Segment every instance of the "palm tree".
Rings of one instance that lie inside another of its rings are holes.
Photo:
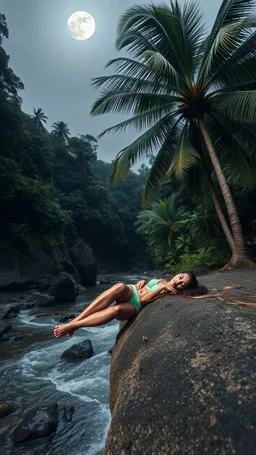
[[[33,111],[33,115],[31,116],[34,121],[38,127],[43,128],[45,128],[44,127],[43,123],[47,123],[48,118],[41,108],[37,109],[37,111],[34,107]]]
[[[94,79],[94,86],[103,88],[100,96],[93,106],[91,114],[96,115],[112,112],[133,113],[131,118],[103,131],[102,136],[108,132],[125,130],[130,126],[140,129],[148,128],[139,138],[119,152],[112,166],[111,181],[117,181],[124,178],[130,168],[138,158],[151,152],[157,152],[156,158],[148,178],[144,194],[144,199],[151,197],[165,178],[173,173],[184,177],[189,169],[201,161],[201,156],[192,139],[196,133],[202,144],[201,153],[207,153],[221,188],[227,211],[233,240],[232,256],[229,266],[240,266],[250,264],[236,207],[221,164],[223,161],[231,163],[238,173],[244,173],[251,178],[250,153],[256,142],[254,126],[256,119],[255,103],[256,99],[256,45],[256,34],[251,32],[252,16],[256,0],[223,0],[209,36],[205,35],[200,9],[194,2],[186,3],[182,10],[176,1],[171,1],[170,6],[133,6],[121,18],[118,29],[117,49],[125,49],[131,54],[131,58],[125,57],[117,58],[109,62],[108,66],[114,65],[118,74]]]
[[[175,234],[184,228],[186,213],[183,206],[176,210],[175,203],[175,194],[172,194],[169,199],[161,200],[158,202],[153,204],[151,209],[142,211],[138,215],[138,219],[137,223],[138,228],[138,232],[143,232],[149,241],[149,247],[153,248],[156,247],[165,251],[170,249],[175,237]]]
[[[61,142],[66,143],[68,142],[70,134],[70,131],[68,127],[67,123],[66,123],[62,121],[57,121],[59,122],[55,122],[52,126],[53,130],[52,129],[52,134],[58,138]]]

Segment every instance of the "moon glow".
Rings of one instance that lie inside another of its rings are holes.
[[[67,27],[72,37],[77,40],[86,40],[88,39],[94,34],[96,27],[95,21],[93,17],[88,13],[83,11],[79,11],[74,13],[69,17],[69,18],[67,22]]]

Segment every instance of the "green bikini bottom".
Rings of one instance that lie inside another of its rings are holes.
[[[136,309],[136,313],[139,314],[139,313],[143,308],[143,306],[141,305],[139,296],[136,288],[135,285],[130,285],[132,288],[133,292],[131,297],[128,302],[132,304],[135,308]]]

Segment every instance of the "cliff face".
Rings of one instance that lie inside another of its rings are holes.
[[[255,370],[255,308],[239,307],[222,303],[217,299],[187,300],[165,298],[148,305],[133,322],[127,323],[122,329],[113,352],[111,369],[110,400],[112,419],[104,454],[109,455],[118,454],[155,455],[198,454],[228,454],[250,455],[255,453],[255,419],[256,415],[255,384],[253,377]],[[227,272],[223,274],[205,277],[200,281],[211,289],[241,282],[241,272]],[[248,287],[237,292],[253,291],[251,287],[255,280],[255,271],[242,271],[248,279]]]

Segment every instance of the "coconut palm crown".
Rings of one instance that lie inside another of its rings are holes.
[[[110,132],[124,131],[131,126],[139,130],[146,130],[135,141],[119,152],[112,166],[111,181],[115,182],[123,179],[133,164],[142,156],[152,152],[157,153],[156,158],[145,187],[144,199],[150,198],[165,178],[173,174],[180,178],[184,178],[191,167],[199,164],[203,153],[207,150],[208,157],[218,179],[226,205],[235,245],[232,260],[233,266],[248,260],[244,243],[240,221],[223,171],[222,162],[229,163],[242,179],[253,181],[250,160],[250,154],[256,142],[256,134],[254,128],[256,121],[256,33],[252,31],[255,24],[254,9],[256,5],[255,0],[223,0],[210,34],[206,33],[199,6],[194,2],[187,2],[182,9],[176,1],[171,1],[169,5],[132,6],[121,18],[118,29],[117,50],[125,49],[130,56],[113,59],[107,65],[115,68],[117,74],[93,79],[94,86],[102,89],[99,97],[92,107],[92,114],[119,113],[132,114],[131,118],[105,130],[100,136]],[[201,147],[197,147],[195,137],[200,139]]]
[[[69,137],[70,135],[70,131],[68,127],[67,123],[66,123],[62,121],[57,121],[59,122],[55,122],[52,126],[53,130],[52,129],[52,134],[58,138],[63,142],[65,143],[68,142]]]
[[[138,232],[143,232],[148,239],[150,248],[156,246],[159,248],[163,248],[166,252],[170,248],[174,240],[176,234],[181,230],[184,225],[187,214],[184,207],[175,208],[175,194],[173,194],[167,199],[158,201],[153,204],[151,209],[141,211],[138,216],[137,227],[138,225]]]
[[[33,109],[33,115],[31,116],[34,121],[38,127],[43,128],[44,128],[44,122],[46,125],[48,118],[44,112],[43,112],[42,108],[38,108],[40,109]]]

